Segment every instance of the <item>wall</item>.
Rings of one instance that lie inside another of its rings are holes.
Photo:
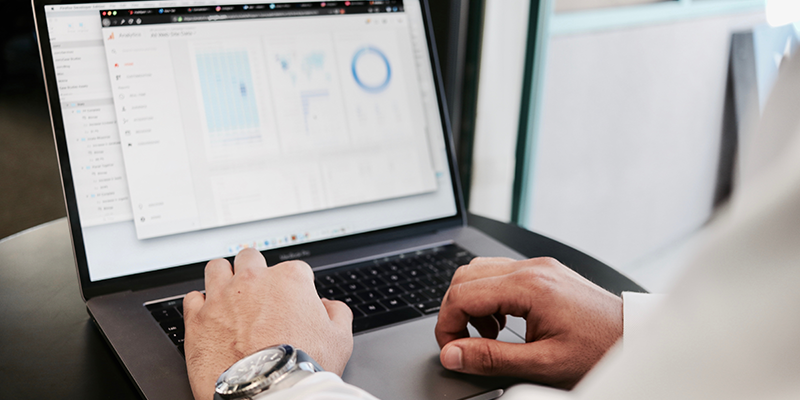
[[[530,2],[526,0],[486,0],[484,34],[482,45],[473,163],[470,203],[470,212],[502,221],[509,221],[511,215],[512,191],[514,177],[516,144],[518,135],[520,109]]]
[[[749,12],[599,32],[555,36],[551,38],[546,62],[540,126],[536,136],[526,227],[573,245],[624,271],[646,257],[698,229],[710,216],[717,169],[730,38],[732,32],[749,28],[764,21],[763,12]]]

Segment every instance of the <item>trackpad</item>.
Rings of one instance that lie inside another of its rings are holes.
[[[501,388],[505,388],[520,380],[508,378],[489,378],[457,373],[446,370],[441,366],[439,359],[439,348],[434,335],[434,328],[437,320],[435,316],[376,331],[358,335],[354,339],[354,348],[353,355],[343,375],[345,381],[364,389],[382,400],[429,399],[461,399]],[[519,321],[511,320],[509,325],[517,334],[507,328],[500,332],[498,340],[517,343],[522,343]],[[479,336],[474,329],[469,329],[473,337]]]

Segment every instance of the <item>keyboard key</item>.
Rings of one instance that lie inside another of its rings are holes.
[[[347,294],[333,298],[335,300],[341,301],[348,305],[352,307],[354,305],[363,302],[357,295],[353,294]]]
[[[425,314],[430,314],[435,313],[439,311],[441,306],[441,301],[428,301],[430,302],[419,303],[415,304],[416,309]]]
[[[405,270],[407,271],[398,272],[397,274],[401,277],[401,281],[403,281],[410,280],[415,278],[416,277],[409,274],[408,273],[409,271]]]
[[[184,332],[182,331],[176,331],[178,332],[174,332],[168,333],[168,337],[172,340],[175,345],[182,345],[184,342]]]
[[[356,306],[360,311],[364,312],[367,316],[382,312],[388,310],[378,302],[372,302],[370,303],[363,304]]]
[[[360,280],[366,277],[355,269],[350,270],[341,272],[335,275],[339,278],[344,282],[351,282]]]
[[[393,285],[389,286],[378,289],[381,293],[387,297],[391,297],[399,295],[405,292],[398,287]]]
[[[161,322],[179,318],[181,318],[181,314],[173,307],[165,308],[156,310],[151,313],[157,322]]]
[[[353,324],[353,331],[356,333],[408,320],[419,317],[422,315],[412,307],[405,307],[368,317],[354,319]]]
[[[366,276],[375,277],[379,276],[383,274],[383,270],[379,267],[374,265],[369,267],[362,269],[362,271]]]
[[[420,292],[417,292],[413,293],[409,293],[401,295],[400,297],[404,300],[410,304],[413,304],[422,302],[426,302],[430,300],[428,297]]]
[[[433,274],[438,274],[440,271],[434,267],[431,263],[426,262],[421,264],[419,268],[420,270],[423,274],[423,276],[425,276]]]
[[[400,287],[406,291],[411,292],[419,290],[424,288],[424,285],[422,285],[418,282],[414,281],[407,281],[409,282],[404,282],[399,284]]]
[[[184,330],[184,324],[182,319],[174,320],[163,322],[160,324],[163,330],[167,333],[182,331]]]
[[[400,275],[396,273],[391,273],[393,274],[388,274],[384,276],[384,278],[387,282],[391,283],[395,283],[406,280],[405,279],[405,278]]]
[[[421,267],[415,267],[417,268],[406,270],[403,274],[410,278],[418,278],[426,274],[421,270]]]
[[[438,280],[431,276],[425,276],[420,278],[419,278],[418,282],[421,284],[425,287],[434,287],[438,286],[442,284],[441,280]]]
[[[398,297],[394,297],[394,298],[385,299],[378,301],[385,307],[390,310],[408,306],[407,305],[407,303],[402,300]]]
[[[179,299],[175,299],[159,303],[150,304],[145,307],[150,311],[153,311],[158,309],[165,308],[175,307],[183,304],[183,300],[184,299],[180,298]]]
[[[367,315],[364,313],[356,307],[354,306],[352,306],[350,307],[353,314],[353,318],[359,318],[364,317]]]
[[[364,290],[367,288],[358,282],[349,282],[347,283],[342,284],[339,286],[347,292],[350,293],[358,291]]]
[[[319,278],[319,281],[325,286],[330,286],[335,285],[339,283],[339,278],[333,275],[324,275]]]
[[[450,270],[450,266],[446,264],[441,260],[436,260],[436,261],[432,263],[432,266],[437,272],[442,273],[446,272]]]
[[[180,299],[175,299],[167,301],[168,302],[161,303],[163,307],[182,307],[183,303],[183,298],[178,298]]]
[[[326,288],[322,289],[321,288],[318,292],[320,295],[320,297],[331,298],[335,298],[335,297],[344,295],[345,293],[343,290],[335,286],[334,286]]]
[[[455,270],[451,270],[453,271],[447,271],[442,273],[438,275],[441,279],[446,281],[447,284],[449,284],[453,277],[455,273]]]
[[[440,288],[441,287],[437,287],[435,288],[428,288],[421,291],[421,293],[423,293],[427,296],[431,298],[432,300],[436,300],[441,301],[442,298],[446,292],[445,290]]]
[[[372,278],[367,278],[361,281],[361,282],[365,287],[370,288],[375,288],[386,285],[387,283],[386,281],[378,277],[374,277]]]
[[[399,263],[393,262],[391,263],[387,263],[383,265],[382,266],[383,270],[388,274],[394,274],[404,269]]]
[[[379,299],[385,297],[378,292],[373,290],[366,290],[364,291],[358,292],[356,293],[358,297],[362,299],[364,301],[370,301]]]

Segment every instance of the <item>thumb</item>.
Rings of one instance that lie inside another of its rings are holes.
[[[549,369],[545,364],[553,357],[547,356],[550,345],[548,340],[521,344],[504,342],[492,339],[482,338],[464,338],[451,341],[442,348],[440,355],[440,361],[446,369],[470,374],[494,376],[506,376],[521,377],[529,379]]]
[[[346,326],[352,329],[353,313],[349,306],[340,301],[334,301],[326,299],[321,299],[330,319],[336,324],[342,326]]]

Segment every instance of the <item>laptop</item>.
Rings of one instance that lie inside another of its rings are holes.
[[[319,295],[345,301],[354,312],[355,350],[342,378],[383,399],[489,399],[498,397],[512,380],[484,378],[444,371],[433,332],[441,299],[456,268],[476,256],[524,257],[466,224],[427,0],[237,2],[190,0],[105,2],[86,0],[32,0],[81,293],[91,317],[145,399],[191,399],[183,352],[182,296],[192,290],[203,290],[203,268],[209,259],[233,256],[246,247],[260,250],[270,265],[299,258],[313,266]],[[524,342],[524,321],[511,317],[499,340]]]

